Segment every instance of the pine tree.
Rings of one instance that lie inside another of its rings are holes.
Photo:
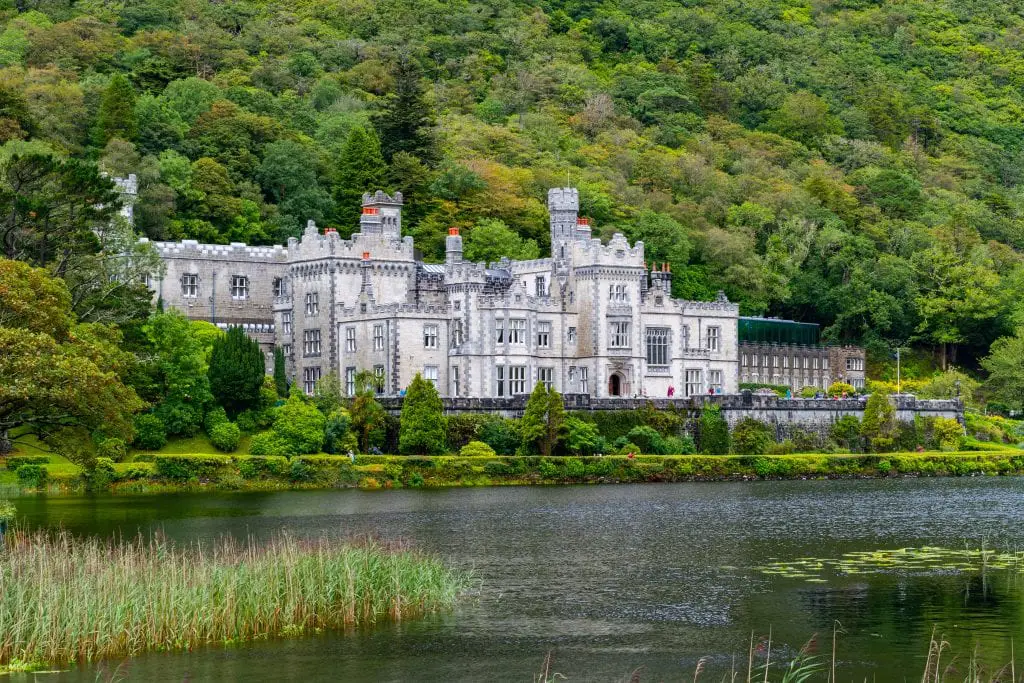
[[[385,159],[389,161],[399,152],[407,152],[431,166],[439,157],[434,129],[435,122],[432,109],[425,99],[421,79],[422,73],[417,63],[407,56],[401,56],[395,64],[392,73],[395,85],[385,100],[382,109],[374,119],[380,138]]]
[[[700,450],[701,454],[724,455],[730,452],[730,437],[728,425],[725,419],[722,415],[720,406],[708,404],[704,406],[700,420]]]
[[[351,428],[357,436],[359,450],[364,453],[369,452],[371,446],[383,444],[384,433],[387,416],[385,409],[376,399],[374,388],[374,375],[367,371],[356,374],[356,394],[349,408],[349,413],[351,417]]]
[[[350,131],[338,162],[336,182],[334,192],[338,223],[342,231],[355,231],[361,210],[362,193],[373,192],[383,185],[386,174],[386,165],[382,156],[380,143],[374,131],[357,126]]]
[[[564,408],[561,395],[552,388],[547,390],[542,382],[538,382],[528,400],[520,426],[522,438],[522,446],[524,453],[539,453],[546,457],[550,456],[566,431]]]
[[[278,396],[283,398],[288,396],[288,386],[286,370],[286,363],[284,353],[282,347],[275,347],[274,352],[274,380],[276,389]]]
[[[417,373],[408,389],[402,405],[399,444],[401,454],[415,454],[434,455],[443,453],[445,448],[446,421],[443,415],[443,405],[440,397],[432,382],[426,381]]]
[[[214,342],[211,354],[208,372],[211,390],[214,396],[230,415],[236,415],[240,412],[257,404],[260,397],[260,390],[265,373],[265,363],[263,354],[257,342],[247,337],[241,327],[233,327],[224,335],[217,338]]]
[[[136,95],[133,88],[129,81],[122,75],[118,74],[113,77],[103,93],[96,122],[95,135],[95,141],[98,146],[103,146],[113,138],[118,138],[129,141],[135,140],[138,132],[138,122],[135,110]]]

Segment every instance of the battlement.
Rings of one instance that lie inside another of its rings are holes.
[[[269,246],[249,246],[244,243],[233,242],[227,245],[215,244],[204,244],[194,240],[183,240],[179,242],[153,242],[152,244],[161,258],[169,259],[180,258],[195,258],[231,261],[268,262],[286,262],[288,257],[288,250],[279,245]],[[140,238],[139,243],[149,243],[148,238]]]

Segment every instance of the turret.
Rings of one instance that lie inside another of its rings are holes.
[[[401,208],[403,204],[403,198],[401,192],[396,192],[392,197],[379,190],[372,194],[367,193],[363,195],[362,204],[362,214],[360,220],[360,232],[365,235],[380,235],[397,239],[401,238]]]
[[[551,188],[548,193],[548,203],[552,251],[552,257],[556,259],[567,259],[571,250],[570,243],[576,239],[577,233],[577,222],[579,206],[579,196],[577,188]]]
[[[457,263],[463,261],[463,245],[462,238],[457,227],[451,227],[446,238],[446,263]]]

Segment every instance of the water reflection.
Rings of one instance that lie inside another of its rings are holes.
[[[269,535],[281,529],[300,535],[373,535],[406,539],[474,570],[483,581],[483,591],[452,614],[354,632],[182,654],[149,655],[127,663],[120,676],[133,680],[349,680],[353,681],[452,680],[531,680],[547,650],[554,651],[555,669],[573,680],[617,680],[642,665],[645,681],[691,678],[696,659],[708,655],[712,672],[729,666],[733,653],[745,664],[749,638],[772,630],[774,641],[797,648],[814,632],[827,644],[835,620],[840,621],[841,680],[901,681],[921,673],[931,630],[936,626],[964,653],[979,641],[987,655],[1008,662],[1010,637],[1024,635],[1020,581],[1003,572],[985,576],[892,573],[833,578],[823,585],[750,571],[769,560],[837,556],[849,551],[927,545],[959,546],[986,536],[1020,546],[1023,479],[934,480],[509,488],[434,491],[324,492],[20,499],[17,505],[33,525],[64,526],[77,533],[111,535],[158,529],[177,539],[211,539],[223,533]],[[82,670],[59,676],[59,680],[96,680],[96,671]]]

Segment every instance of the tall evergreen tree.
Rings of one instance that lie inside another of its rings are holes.
[[[212,349],[208,372],[211,390],[214,396],[230,415],[234,415],[258,403],[260,396],[260,390],[265,373],[265,360],[257,342],[247,337],[241,327],[234,327],[215,341]]]
[[[284,353],[282,347],[275,347],[274,352],[274,380],[277,393],[279,397],[288,397],[288,386],[286,370],[286,363]]]
[[[341,153],[338,163],[334,195],[340,232],[355,231],[361,208],[362,194],[380,189],[385,180],[387,167],[382,156],[380,142],[372,129],[355,126],[350,132]]]
[[[393,67],[394,86],[374,120],[381,140],[381,146],[385,159],[389,161],[399,152],[406,152],[417,157],[427,164],[432,165],[438,160],[439,154],[434,129],[435,121],[432,109],[425,99],[421,81],[422,73],[417,63],[408,56],[401,56]]]
[[[99,145],[105,145],[110,139],[115,138],[131,141],[136,138],[138,131],[138,122],[135,110],[136,96],[133,88],[129,81],[122,75],[118,74],[113,77],[103,93],[96,122],[95,135],[95,142]]]
[[[402,405],[399,445],[402,454],[417,454],[434,455],[443,453],[445,446],[446,421],[443,415],[443,403],[433,383],[423,379],[418,372],[408,389]]]
[[[523,450],[532,453],[538,452],[545,457],[550,456],[566,431],[564,407],[561,394],[553,389],[546,389],[543,383],[538,382],[528,400],[520,426]]]

